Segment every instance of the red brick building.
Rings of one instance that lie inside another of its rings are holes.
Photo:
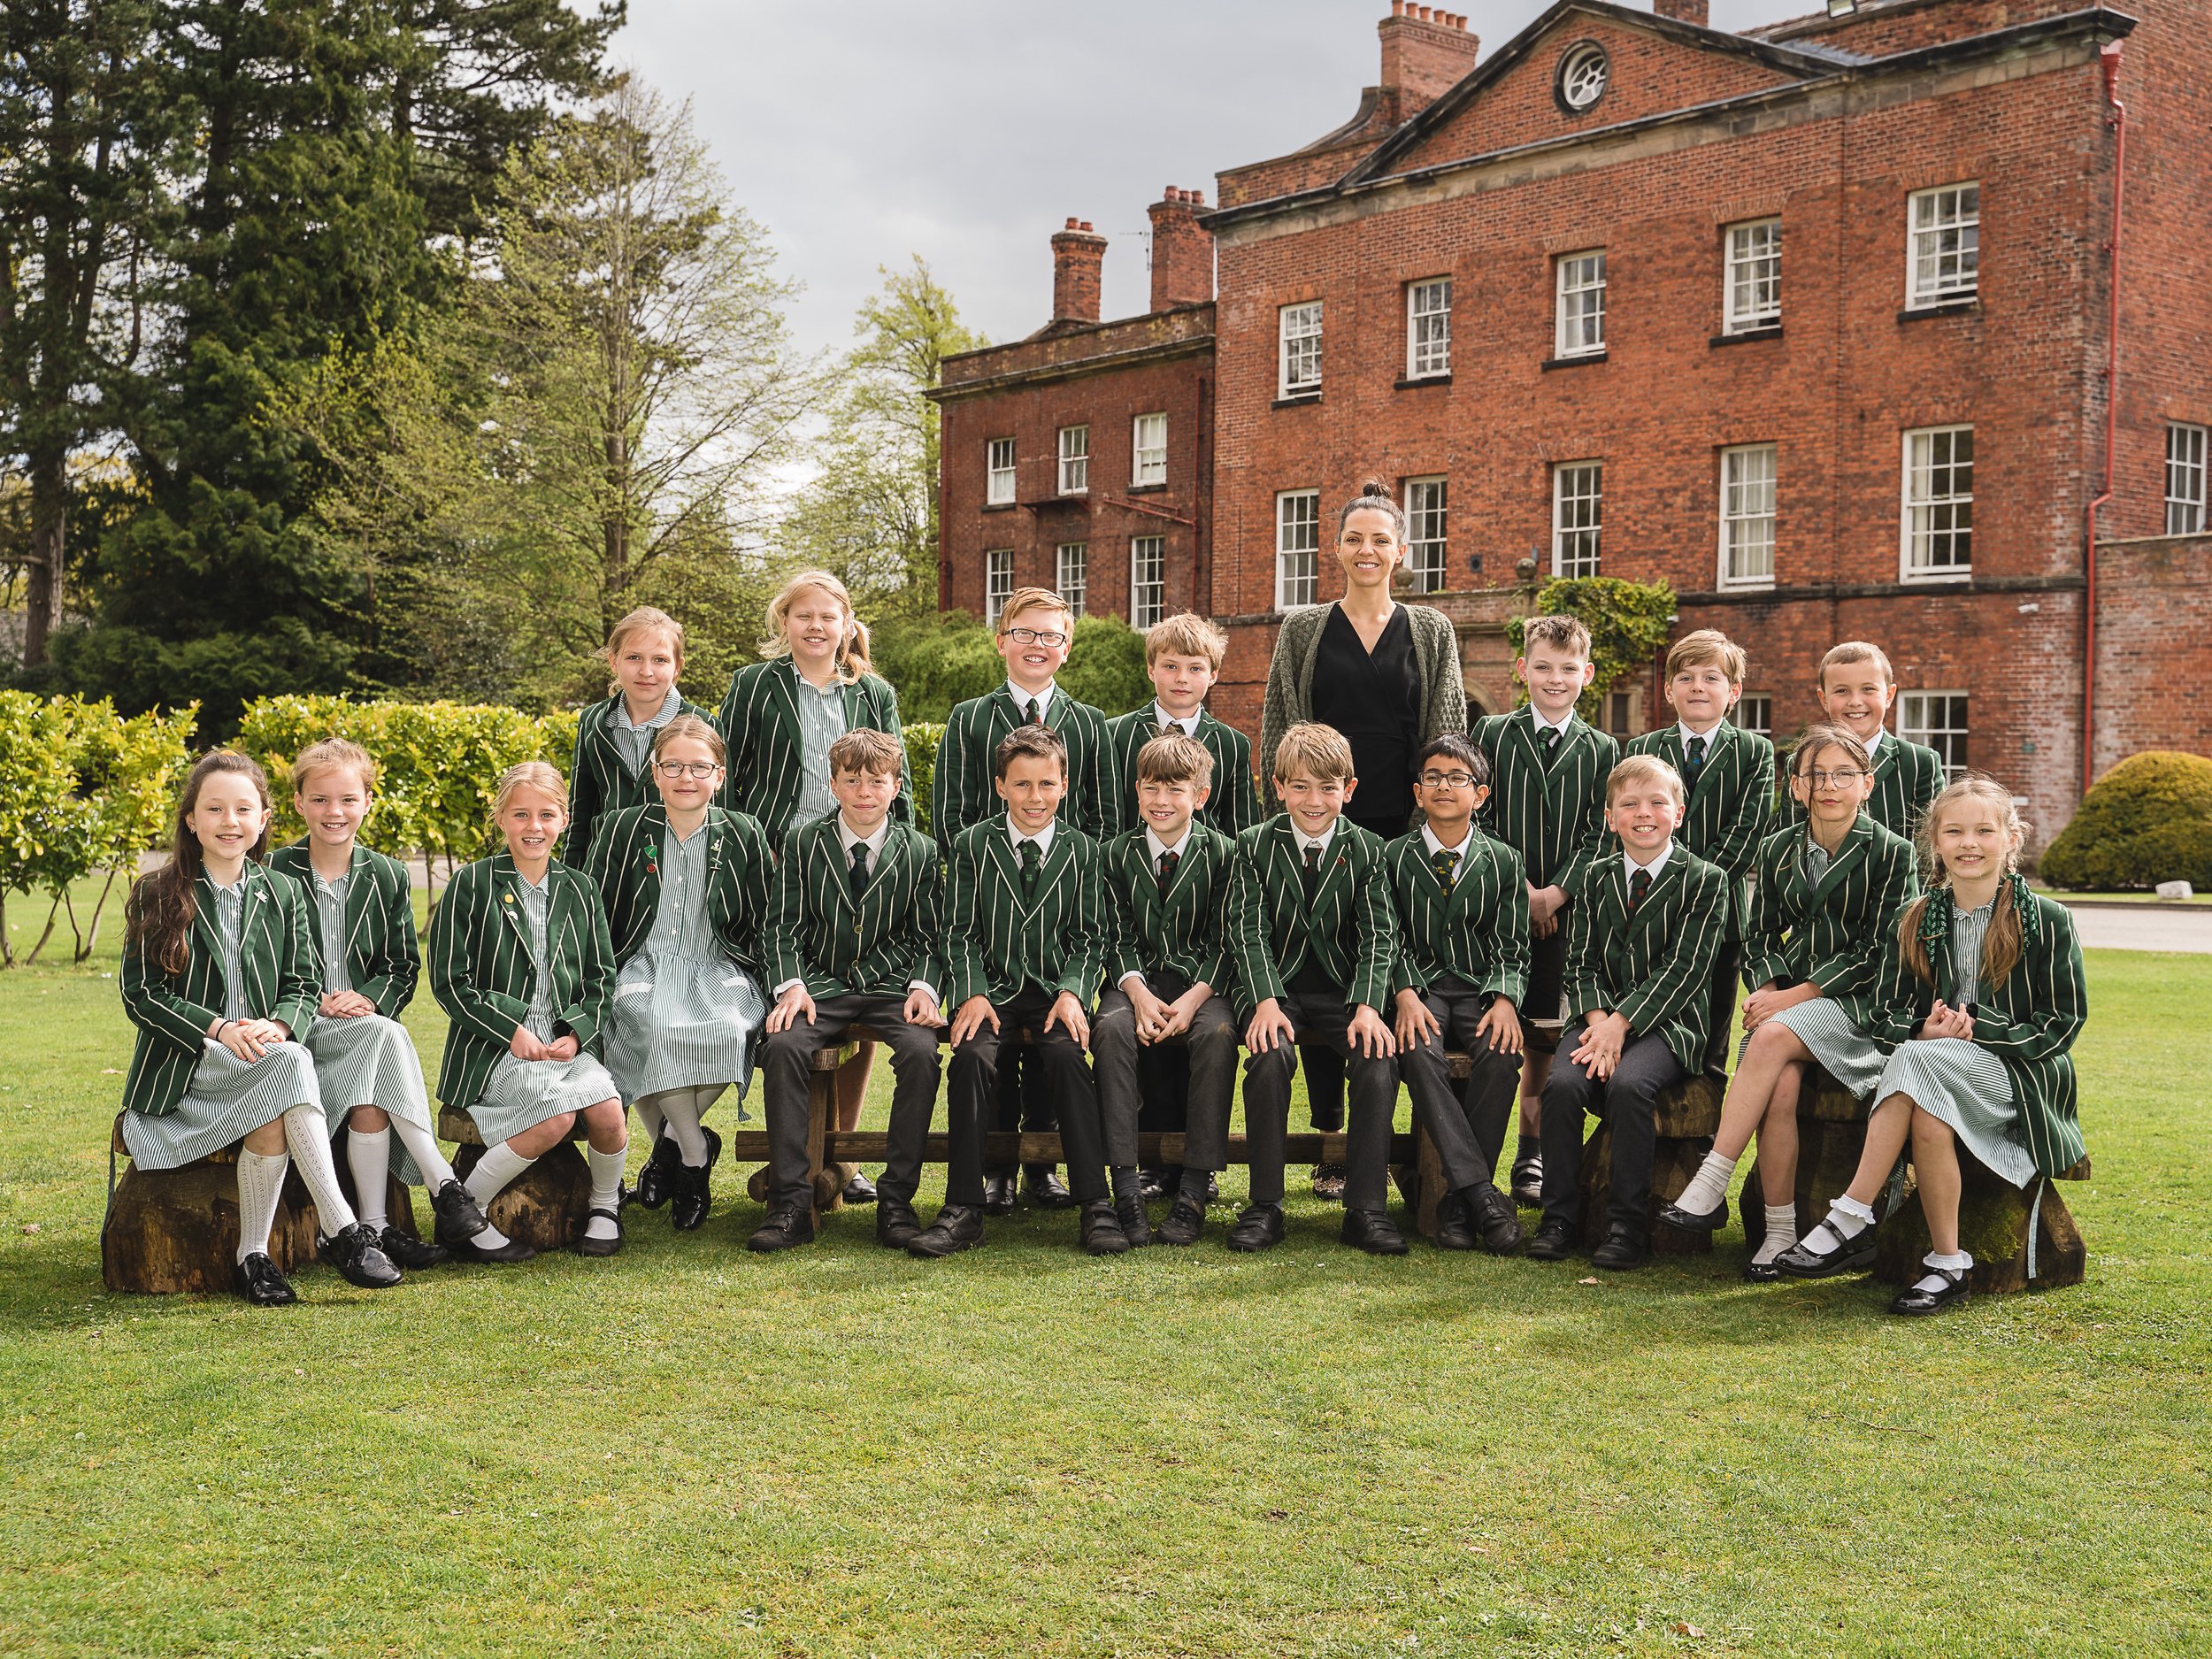
[[[1177,191],[1155,207],[1154,311],[1116,324],[1097,320],[1097,238],[1073,226],[1056,237],[1055,321],[1032,339],[954,360],[944,372],[943,602],[983,611],[987,581],[1054,584],[1079,566],[1090,610],[1193,607],[1230,623],[1234,645],[1217,710],[1255,727],[1279,608],[1342,591],[1329,549],[1337,506],[1370,474],[1394,481],[1416,519],[1409,591],[1456,618],[1474,704],[1511,706],[1503,625],[1545,573],[1664,579],[1679,594],[1678,629],[1721,626],[1751,652],[1746,722],[1788,733],[1811,716],[1814,664],[1837,639],[1877,639],[1897,664],[1901,729],[2013,784],[2041,841],[2070,818],[2084,776],[2144,747],[2212,748],[2202,687],[2212,671],[2207,431],[2212,421],[2212,0],[2145,0],[2139,19],[2057,0],[1879,0],[1740,35],[1706,27],[1703,0],[1660,0],[1660,13],[1566,0],[1480,62],[1463,18],[1393,2],[1379,76],[1348,124],[1292,155],[1224,172],[1210,212]],[[1655,674],[1619,688],[1608,722],[1635,732],[1666,719]],[[1136,480],[1139,416],[1166,414],[1162,481]],[[991,506],[991,463],[1011,442],[1013,502]],[[1218,287],[1199,280],[1210,231]],[[1060,447],[1087,445],[1075,483]]]

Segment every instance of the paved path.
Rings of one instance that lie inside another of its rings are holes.
[[[2084,948],[2174,952],[2212,953],[2212,908],[2185,910],[2121,904],[2098,905],[2070,906]]]

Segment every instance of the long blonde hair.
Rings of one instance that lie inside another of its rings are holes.
[[[847,616],[847,628],[834,657],[835,677],[842,683],[852,683],[872,670],[868,628],[858,618],[848,588],[839,578],[826,571],[812,570],[792,575],[765,608],[766,636],[758,643],[759,655],[771,661],[793,654],[788,631],[788,615],[800,592],[810,588],[826,592],[841,605]]]
[[[1993,914],[1985,935],[1982,961],[1975,979],[1979,986],[1992,988],[2002,983],[2022,959],[2024,936],[2012,880],[2025,833],[2010,790],[1985,774],[1972,772],[1952,781],[1931,802],[1917,826],[1915,839],[1930,889],[1905,908],[1899,921],[1899,946],[1905,966],[1925,984],[1935,985],[1933,968],[1920,931],[1928,903],[1937,890],[1948,889],[1949,877],[1935,853],[1935,836],[1943,812],[1953,805],[1971,801],[1991,806],[2008,841]]]

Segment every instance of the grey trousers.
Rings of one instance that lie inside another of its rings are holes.
[[[941,1072],[937,1030],[908,1023],[903,1016],[904,998],[895,995],[848,995],[820,999],[812,1025],[801,1019],[789,1030],[767,1036],[763,1062],[771,1152],[771,1196],[776,1204],[810,1200],[806,1139],[812,1064],[820,1049],[837,1044],[854,1024],[874,1029],[891,1053],[895,1080],[885,1172],[878,1191],[887,1196],[911,1204],[918,1189]]]
[[[1559,1220],[1578,1229],[1584,1219],[1580,1180],[1585,1114],[1604,1119],[1611,1132],[1608,1224],[1627,1226],[1638,1239],[1648,1238],[1650,1191],[1655,1149],[1655,1105],[1658,1093],[1686,1078],[1684,1069],[1659,1035],[1631,1036],[1611,1078],[1598,1082],[1570,1057],[1587,1023],[1578,1018],[1566,1026],[1544,1092],[1540,1131],[1545,1220]]]
[[[1307,1045],[1321,1044],[1345,1059],[1349,1086],[1349,1112],[1345,1203],[1348,1209],[1379,1210],[1386,1207],[1389,1147],[1399,1081],[1395,1059],[1362,1056],[1353,1050],[1347,1033],[1353,1010],[1340,995],[1286,989],[1279,1001]],[[1244,1102],[1253,1202],[1279,1204],[1282,1201],[1289,1101],[1295,1068],[1293,1048],[1284,1045],[1248,1057]]]
[[[1233,1099],[1239,1036],[1228,1002],[1212,995],[1198,1010],[1184,1039],[1189,1073],[1184,1166],[1210,1172],[1226,1168],[1226,1139]],[[1138,1041],[1133,1003],[1118,987],[1102,993],[1091,1029],[1091,1047],[1102,1118],[1107,1167],[1125,1169],[1138,1164],[1139,1118],[1143,1105],[1139,1062],[1147,1047]]]
[[[1414,1111],[1435,1144],[1449,1185],[1455,1190],[1493,1181],[1508,1125],[1516,1110],[1522,1057],[1494,1050],[1477,1029],[1491,999],[1486,994],[1431,989],[1422,998],[1442,1028],[1440,1033],[1400,1054],[1398,1069],[1411,1097]],[[1450,1078],[1446,1056],[1449,1049],[1471,1054],[1475,1066],[1469,1078],[1455,1086]]]
[[[1056,997],[1032,983],[996,1007],[1003,1033],[985,1024],[952,1050],[948,1094],[948,1125],[950,1140],[947,1203],[979,1207],[984,1202],[984,1137],[999,1098],[1002,1052],[1016,1053],[1015,1034],[1025,1026],[1037,1033],[1037,1041],[1025,1054],[1024,1064],[1040,1066],[1044,1093],[1058,1116],[1070,1191],[1080,1202],[1107,1197],[1097,1095],[1086,1050],[1059,1025],[1045,1033],[1043,1024]]]

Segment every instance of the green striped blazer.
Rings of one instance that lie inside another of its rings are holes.
[[[1197,815],[1200,820],[1233,839],[1265,817],[1253,776],[1250,741],[1243,733],[1220,721],[1202,708],[1194,734],[1214,760],[1210,797]],[[1142,826],[1137,809],[1136,758],[1144,743],[1158,733],[1152,703],[1106,723],[1106,750],[1110,770],[1104,835],[1115,837]]]
[[[352,988],[375,1004],[377,1013],[396,1019],[413,1000],[420,973],[420,956],[414,923],[409,873],[404,864],[356,842],[351,857],[345,901],[347,949],[346,976]],[[321,926],[313,895],[313,873],[306,839],[271,852],[266,867],[298,881],[306,898],[314,972],[319,991],[326,979]]]
[[[1423,834],[1417,831],[1391,841],[1386,851],[1397,929],[1394,990],[1425,991],[1446,974],[1519,1005],[1525,994],[1530,962],[1531,922],[1526,880],[1518,854],[1477,829],[1471,830],[1448,892],[1438,879]]]
[[[1571,715],[1556,758],[1548,767],[1536,733],[1533,708],[1526,704],[1509,714],[1484,717],[1475,726],[1471,738],[1486,757],[1491,770],[1490,791],[1479,819],[1484,832],[1518,853],[1531,886],[1558,886],[1571,895],[1578,894],[1587,871],[1607,843],[1604,818],[1607,780],[1620,755],[1617,741]]]
[[[941,948],[944,879],[935,842],[908,825],[892,824],[857,908],[853,905],[836,814],[803,825],[787,836],[777,871],[766,933],[764,983],[770,989],[798,979],[815,1000],[848,994],[903,996],[913,980],[942,990],[945,967]]]
[[[562,841],[562,858],[574,868],[582,868],[599,822],[606,815],[620,810],[656,803],[660,799],[649,769],[633,772],[621,741],[609,730],[612,716],[621,706],[622,694],[618,691],[603,701],[588,706],[580,714],[575,754],[569,781],[570,821]],[[712,721],[711,711],[682,699],[677,715],[689,714]]]
[[[657,916],[661,889],[659,858],[668,835],[665,807],[656,805],[626,809],[603,819],[583,869],[602,898],[618,967],[628,964],[649,938]],[[724,953],[757,976],[765,962],[762,939],[774,875],[774,855],[767,835],[750,816],[710,806],[703,833],[710,838],[706,852],[708,916]]]
[[[451,1019],[437,1086],[442,1102],[463,1109],[481,1099],[490,1073],[528,1016],[537,971],[518,890],[523,883],[511,855],[502,852],[457,871],[433,913],[427,962],[433,995]],[[600,1055],[618,972],[604,910],[596,889],[584,873],[557,860],[550,863],[548,933],[556,1034],[574,1034],[582,1051]]]
[[[1386,875],[1384,841],[1340,817],[1323,861],[1323,878],[1311,908],[1304,898],[1302,856],[1289,816],[1280,814],[1237,838],[1246,873],[1233,891],[1232,925],[1236,947],[1240,1019],[1247,1022],[1260,1002],[1281,996],[1288,982],[1310,961],[1345,991],[1346,1001],[1383,1012],[1391,994],[1396,930]]]
[[[1170,971],[1225,998],[1233,998],[1234,956],[1228,915],[1240,867],[1236,841],[1194,818],[1165,895],[1162,895],[1145,828],[1118,835],[1102,848],[1101,861],[1111,945],[1104,978],[1108,987],[1117,987],[1126,974]]]
[[[1724,719],[1709,736],[1708,757],[1690,793],[1677,842],[1698,857],[1719,867],[1729,878],[1728,943],[1740,940],[1743,918],[1744,886],[1761,842],[1769,831],[1774,808],[1776,772],[1773,746],[1768,740]],[[1630,741],[1623,753],[1655,755],[1683,772],[1685,759],[1680,725],[1676,723]],[[1619,852],[1618,840],[1611,839],[1608,851]]]
[[[939,845],[949,850],[966,830],[1004,811],[994,787],[994,756],[997,743],[1020,723],[1019,710],[1004,683],[988,695],[961,703],[952,710],[939,747],[934,770],[932,827]],[[1069,788],[1058,821],[1095,840],[1102,837],[1107,790],[1105,719],[1101,710],[1071,698],[1056,687],[1043,722],[1064,739],[1069,749]]]
[[[801,796],[804,753],[795,694],[796,669],[786,656],[738,668],[715,720],[728,749],[726,774],[718,803],[728,810],[747,812],[760,823],[778,849]],[[895,692],[887,681],[870,672],[842,687],[845,729],[872,728],[901,737],[902,726]],[[911,822],[910,780],[903,779],[891,811],[896,822]]]
[[[1728,927],[1728,878],[1718,867],[1688,853],[1678,840],[1640,907],[1629,914],[1627,874],[1621,855],[1608,855],[1586,881],[1583,900],[1571,913],[1564,972],[1564,1008],[1570,1020],[1601,1010],[1625,1017],[1632,1038],[1657,1033],[1686,1072],[1694,1077],[1701,1069],[1708,1030],[1711,974]]]
[[[1855,1027],[1864,1030],[1872,1019],[1874,994],[1886,959],[1894,954],[1897,914],[1920,890],[1914,848],[1862,811],[1817,885],[1806,879],[1801,858],[1809,832],[1801,826],[1778,831],[1763,841],[1752,875],[1744,929],[1743,978],[1747,989],[1809,981],[1841,1006]]]
[[[1863,810],[1883,827],[1909,841],[1916,837],[1922,817],[1944,784],[1943,763],[1935,749],[1886,734],[1873,756],[1876,786]],[[1778,822],[1793,825],[1803,822],[1806,813],[1786,785],[1782,793]]]
[[[2017,875],[2010,878],[2012,898],[2023,926],[2023,957],[2002,983],[1978,986],[1972,1041],[2001,1059],[2011,1083],[2023,1137],[2039,1171],[2050,1178],[2063,1174],[2086,1154],[2078,1118],[2076,1075],[2070,1050],[2087,1018],[2084,964],[2071,915],[2063,905],[2032,892]],[[1954,983],[1952,953],[1954,908],[1949,887],[1939,886],[1930,893],[1918,927],[1936,982],[1932,985],[1909,972],[1900,950],[1889,951],[1878,991],[1876,1040],[1890,1048],[1911,1040],[1941,987],[1947,993]]]
[[[229,1000],[221,941],[214,922],[215,889],[204,873],[196,885],[196,915],[188,936],[186,967],[176,976],[165,972],[137,947],[126,947],[119,969],[120,993],[127,1015],[138,1031],[124,1087],[124,1109],[155,1117],[171,1114],[187,1090],[211,1028],[223,1014]],[[297,883],[273,876],[258,864],[248,863],[242,876],[241,965],[245,1003],[257,1017],[282,1022],[297,1040],[304,1040],[315,1021],[321,986],[314,940],[316,922]],[[126,914],[136,910],[142,889],[134,887]]]
[[[1056,827],[1032,894],[1025,887],[1004,813],[968,828],[951,842],[949,880],[948,975],[945,1005],[950,1010],[977,994],[1003,1004],[1032,983],[1051,994],[1070,993],[1087,1008],[1094,1004],[1108,944],[1097,841],[1063,822]]]

